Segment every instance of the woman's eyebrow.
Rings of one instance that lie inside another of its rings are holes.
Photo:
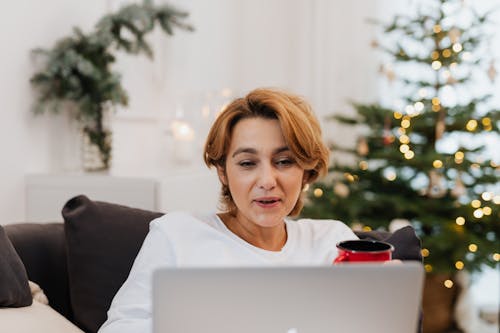
[[[248,148],[242,147],[242,148],[235,149],[237,150],[232,154],[233,159],[237,154],[244,153],[257,154],[257,150],[253,148]]]
[[[246,147],[242,147],[237,149],[236,150],[232,155],[233,158],[237,155],[241,153],[257,154],[257,150],[253,148]],[[284,146],[279,148],[278,148],[273,151],[273,154],[278,154],[282,152],[288,151],[290,150],[288,146]]]

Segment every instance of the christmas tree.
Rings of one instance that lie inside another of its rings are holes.
[[[499,161],[494,161],[484,145],[485,136],[500,144],[498,128],[500,120],[500,112],[492,106],[492,96],[486,91],[496,76],[494,59],[489,59],[488,48],[490,36],[486,33],[491,13],[479,14],[460,0],[433,0],[433,6],[421,8],[413,14],[396,16],[387,24],[381,24],[384,32],[382,39],[373,43],[392,62],[381,67],[393,90],[398,92],[400,105],[370,104],[353,104],[356,113],[353,117],[335,115],[331,118],[344,126],[354,126],[359,134],[357,146],[353,148],[332,144],[333,159],[327,180],[312,185],[308,192],[308,201],[302,215],[309,217],[338,219],[365,230],[388,228],[391,222],[397,224],[411,223],[422,241],[425,272],[446,273],[452,276],[459,270],[478,271],[484,264],[494,267],[500,261],[500,196],[498,184],[500,172]],[[476,80],[489,81],[478,93]]]

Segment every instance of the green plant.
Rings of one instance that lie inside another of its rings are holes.
[[[111,65],[116,61],[115,52],[120,50],[132,54],[145,54],[152,59],[153,51],[145,37],[159,24],[163,32],[172,36],[175,27],[192,32],[192,26],[184,22],[188,14],[168,5],[156,6],[150,1],[145,1],[141,4],[131,4],[114,13],[104,16],[97,24],[91,33],[86,34],[76,27],[72,35],[58,40],[52,49],[36,49],[34,53],[44,58],[44,67],[32,76],[31,82],[38,92],[38,97],[34,107],[34,113],[69,111],[75,109],[74,117],[83,124],[83,130],[90,142],[98,148],[102,160],[101,169],[109,168],[111,150],[110,131],[105,129],[103,122],[104,112],[114,105],[128,105],[128,96],[121,84],[121,75],[112,69]],[[68,102],[74,105],[74,108],[68,107]]]

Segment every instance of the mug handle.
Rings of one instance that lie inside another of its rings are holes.
[[[337,256],[337,259],[336,257],[333,263],[334,263],[334,264],[348,261],[348,253],[344,252],[344,253]]]

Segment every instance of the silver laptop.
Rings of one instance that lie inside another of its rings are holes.
[[[390,265],[368,264],[347,264],[329,267],[218,268],[187,268],[163,269],[155,272],[153,280],[153,333],[320,333],[331,332],[354,333],[417,333],[424,272],[419,262]]]

